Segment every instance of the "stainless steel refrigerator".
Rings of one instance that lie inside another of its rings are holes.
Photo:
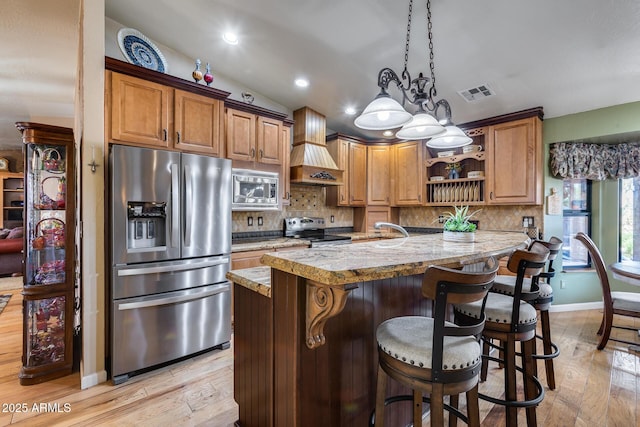
[[[231,160],[168,151],[113,145],[110,152],[110,247],[111,267],[110,290],[110,355],[111,375],[115,384],[121,383],[140,371],[211,348],[228,348],[231,334],[230,293],[231,286],[225,277],[230,265],[231,239]]]

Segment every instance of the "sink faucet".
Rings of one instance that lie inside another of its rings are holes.
[[[402,233],[404,237],[409,237],[409,233],[401,226],[393,223],[383,222],[376,222],[374,225],[374,229],[379,229],[383,227],[388,227],[396,230]]]

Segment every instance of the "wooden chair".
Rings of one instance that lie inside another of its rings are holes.
[[[552,237],[547,241],[537,240],[532,242],[530,248],[533,244],[546,246],[549,251],[548,262],[546,271],[541,273],[533,278],[528,277],[524,278],[522,288],[523,292],[538,291],[538,295],[531,303],[540,313],[541,335],[535,336],[543,342],[543,354],[536,354],[533,358],[545,361],[546,376],[549,389],[553,390],[556,388],[553,361],[559,354],[559,349],[557,345],[552,342],[551,335],[549,313],[549,309],[553,300],[553,289],[550,284],[550,279],[555,276],[555,271],[553,267],[553,262],[562,248],[563,241],[556,237]],[[497,275],[495,281],[494,285],[491,291],[513,296],[515,291],[515,285],[517,276],[501,275]],[[481,379],[486,380],[486,368],[483,364],[483,369]],[[540,281],[544,278],[544,282]]]
[[[638,343],[610,337],[611,329],[614,328],[637,331],[637,328],[613,325],[613,314],[634,317],[640,317],[640,294],[632,292],[612,292],[609,283],[606,266],[599,250],[591,238],[580,231],[576,236],[576,240],[580,241],[587,249],[598,275],[602,288],[604,304],[603,317],[597,334],[601,336],[597,348],[598,350],[602,350],[610,340],[636,346]]]
[[[483,307],[486,296],[493,282],[498,266],[495,259],[489,258],[485,271],[472,273],[436,266],[429,267],[424,274],[422,289],[423,296],[434,301],[434,317],[412,316],[392,318],[379,325],[376,334],[378,345],[379,366],[377,384],[376,407],[369,424],[378,427],[383,426],[385,405],[402,400],[413,400],[413,425],[422,426],[423,402],[430,402],[431,426],[442,426],[444,422],[444,410],[449,411],[450,425],[454,425],[458,417],[472,426],[479,426],[478,378],[482,353],[479,340],[485,322],[484,313],[472,324],[461,326],[447,321],[448,305],[476,301]],[[413,389],[413,395],[397,396],[385,398],[388,376]],[[458,411],[458,393],[466,392],[467,406],[467,416]],[[444,395],[450,395],[450,405],[444,404]],[[428,393],[430,397],[424,397],[422,393]]]
[[[544,398],[544,390],[536,376],[534,354],[537,318],[536,309],[526,301],[534,301],[539,296],[537,291],[523,292],[523,283],[526,276],[534,277],[541,273],[548,259],[549,251],[544,245],[532,244],[529,250],[517,249],[510,255],[507,267],[517,274],[513,297],[489,291],[484,309],[486,320],[482,334],[483,348],[483,358],[500,363],[504,366],[505,399],[479,394],[480,398],[505,407],[507,426],[517,426],[517,409],[523,407],[527,409],[527,425],[533,426],[537,424],[535,408]],[[472,322],[480,316],[481,308],[477,303],[467,303],[454,306],[456,320],[463,324]],[[516,382],[517,372],[522,372],[524,391],[524,399],[519,399]],[[499,349],[501,358],[492,357],[489,353],[490,346]],[[516,354],[516,342],[520,342],[521,352]],[[517,366],[516,355],[521,355],[521,365]],[[500,342],[500,346],[494,345],[493,341]]]

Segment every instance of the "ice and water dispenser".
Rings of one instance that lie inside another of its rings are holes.
[[[166,244],[166,224],[167,218],[166,207],[166,202],[135,202],[129,201],[127,205],[128,215],[127,240],[127,247],[129,250],[142,249],[149,249],[159,247],[164,247]]]

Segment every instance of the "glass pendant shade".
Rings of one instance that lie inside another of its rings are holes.
[[[465,134],[462,130],[455,126],[451,125],[445,127],[446,132],[427,141],[426,145],[429,147],[438,149],[455,148],[461,147],[471,143],[472,139]]]
[[[412,140],[425,139],[445,134],[446,130],[432,115],[422,112],[423,113],[418,113],[396,133],[396,137],[401,139]]]
[[[400,127],[409,121],[413,117],[400,104],[388,95],[379,95],[367,106],[360,116],[355,119],[354,123],[357,127],[368,130],[383,130]]]

